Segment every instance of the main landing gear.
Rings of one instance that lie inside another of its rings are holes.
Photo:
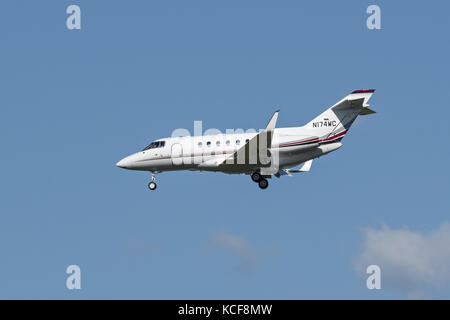
[[[154,190],[157,188],[157,185],[154,180],[155,180],[155,174],[153,173],[151,174],[152,178],[152,181],[148,184],[148,188],[153,191]]]
[[[262,176],[261,175],[260,173],[256,172],[254,172],[251,176],[252,181],[258,183],[258,185],[261,189],[265,189],[267,188],[269,184],[267,179]]]

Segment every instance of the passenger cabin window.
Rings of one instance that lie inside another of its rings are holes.
[[[141,151],[149,150],[147,149],[161,148],[165,146],[165,141],[156,141],[154,142],[153,142]]]
[[[240,140],[236,140],[236,145],[240,145]]]
[[[246,139],[246,143],[250,142],[249,141],[249,139]]]
[[[228,139],[226,142],[227,147],[228,146],[230,145],[230,141]]]
[[[209,141],[206,143],[209,148],[211,146],[211,142]]]
[[[220,146],[220,141],[216,141],[216,146]]]
[[[198,147],[202,147],[202,142],[198,142]]]

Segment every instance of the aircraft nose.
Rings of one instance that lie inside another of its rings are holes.
[[[116,163],[116,165],[117,167],[126,169],[129,164],[130,160],[129,162],[129,157],[127,157],[123,159]]]
[[[140,167],[138,162],[140,158],[140,154],[139,153],[135,153],[124,158],[118,162],[116,164],[117,167],[132,170],[134,170]]]

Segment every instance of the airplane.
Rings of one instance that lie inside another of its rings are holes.
[[[374,93],[375,89],[363,89],[354,91],[312,120],[303,126],[297,127],[276,128],[279,110],[275,111],[265,129],[258,132],[250,132],[212,135],[169,137],[155,140],[141,151],[134,153],[117,162],[116,166],[124,169],[146,171],[151,172],[151,180],[148,185],[149,190],[156,190],[155,175],[165,171],[176,171],[183,170],[221,172],[231,174],[243,174],[250,175],[252,181],[258,184],[259,188],[264,189],[268,187],[268,179],[272,177],[291,176],[295,173],[309,172],[313,160],[338,149],[342,146],[342,140],[347,133],[357,116],[376,113],[369,106],[368,101]],[[303,163],[302,167],[298,169],[293,168]]]

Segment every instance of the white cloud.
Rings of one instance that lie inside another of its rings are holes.
[[[251,246],[246,239],[240,236],[227,233],[223,232],[213,232],[212,235],[212,244],[216,247],[224,249],[232,254],[237,256],[247,263],[253,263],[256,259],[256,255],[254,250]]]
[[[364,274],[368,265],[374,264],[381,267],[381,276],[382,288],[391,288],[405,293],[412,297],[426,293],[431,289],[445,289],[449,287],[450,281],[450,223],[443,223],[438,230],[427,233],[415,232],[406,228],[394,230],[387,226],[383,226],[380,230],[370,228],[364,229],[364,240],[362,253],[356,260],[355,264],[357,271]]]

